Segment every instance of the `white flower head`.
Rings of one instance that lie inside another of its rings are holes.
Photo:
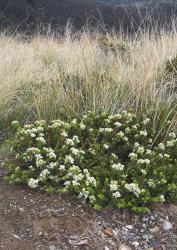
[[[40,181],[45,181],[47,177],[50,173],[49,170],[45,169],[40,173],[39,178]]]
[[[128,141],[128,137],[124,136],[126,137],[123,137],[123,139],[126,143]]]
[[[72,146],[74,146],[74,141],[73,140],[68,138],[67,140],[66,138],[66,144]]]
[[[65,158],[65,163],[69,163],[73,164],[74,162],[74,160],[71,155],[67,155]]]
[[[113,129],[111,128],[105,128],[104,131],[109,133],[113,131]]]
[[[30,178],[28,182],[28,186],[33,189],[37,188],[38,186],[38,184],[39,180],[31,178]]]
[[[124,134],[121,130],[118,134],[119,137],[122,138],[124,137]]]
[[[111,195],[116,198],[120,198],[121,196],[120,192],[118,191],[115,192]]]
[[[76,125],[77,121],[76,119],[73,119],[71,123],[72,125]]]
[[[141,156],[144,152],[144,148],[145,147],[141,146],[137,148],[137,153],[141,154]]]
[[[140,135],[147,137],[147,131],[145,129],[144,131],[140,131]]]
[[[124,170],[125,166],[123,164],[119,163],[117,164],[113,164],[111,167],[116,170],[119,171],[120,171]]]
[[[161,202],[165,202],[165,198],[164,195],[161,195],[160,198]]]
[[[152,155],[152,150],[148,149],[146,151],[146,155]]]
[[[72,154],[76,156],[80,154],[80,150],[77,149],[73,147],[69,150],[73,153]]]
[[[119,128],[123,125],[119,122],[116,122],[113,124]]]
[[[108,144],[104,144],[103,146],[107,151],[109,149],[109,145]]]
[[[61,134],[61,136],[66,137],[68,137],[68,135],[66,131],[63,131]]]
[[[92,196],[89,196],[89,199],[91,203],[93,203],[97,200],[96,199],[94,195],[90,195]]]
[[[47,156],[51,159],[56,159],[56,154],[54,152],[50,152],[50,154],[49,152]]]
[[[43,144],[46,144],[46,142],[44,138],[42,137],[37,137],[36,140],[37,141]]]
[[[143,122],[144,125],[146,125],[150,123],[150,119],[148,118],[146,118]]]
[[[117,181],[111,180],[110,185],[110,191],[117,191],[118,187],[118,185]]]
[[[136,162],[139,164],[144,164],[149,165],[150,164],[150,160],[148,159],[140,159]]]
[[[80,125],[79,125],[82,130],[84,130],[86,126],[82,123],[84,122],[81,122]]]
[[[137,154],[133,152],[129,154],[129,158],[132,160],[136,160],[138,156],[137,155]]]
[[[168,146],[166,147],[173,147],[174,145],[172,141],[167,141],[166,145]]]
[[[62,171],[63,171],[67,168],[63,165],[60,165],[59,169]]]
[[[133,194],[137,197],[139,197],[139,196],[141,192],[141,191],[137,184],[133,183],[129,183],[131,184],[125,184],[125,188],[130,192],[135,193]]]
[[[159,149],[163,151],[164,149],[165,151],[165,145],[163,143],[159,143],[158,146]]]
[[[172,132],[172,133],[169,134],[169,137],[175,139],[176,138],[176,134]]]

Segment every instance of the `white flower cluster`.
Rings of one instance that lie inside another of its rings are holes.
[[[33,189],[37,188],[38,186],[38,184],[39,180],[31,178],[30,178],[28,182],[28,186]]]
[[[158,146],[159,149],[163,151],[165,150],[165,145],[163,143],[159,143]]]
[[[71,155],[66,155],[65,158],[65,163],[68,163],[73,164],[75,160],[74,159]]]
[[[141,155],[143,155],[145,150],[143,146],[140,146],[138,147],[136,152]]]
[[[138,155],[135,153],[133,152],[129,154],[129,158],[132,160],[137,160]]]
[[[117,121],[118,122],[116,122],[113,124],[119,128],[123,125],[121,123]]]
[[[39,178],[39,180],[42,181],[46,181],[47,176],[51,175],[50,174],[49,170],[45,169],[40,173]]]
[[[137,197],[139,197],[139,196],[141,192],[140,188],[139,188],[138,184],[132,183],[128,184],[125,184],[125,188],[130,192],[135,193],[133,194]]]
[[[144,131],[140,131],[140,135],[147,137],[147,131],[145,129]]]
[[[49,128],[54,129],[63,128],[61,129],[66,129],[70,127],[70,125],[69,124],[58,119],[59,120],[53,120],[50,126],[49,127]]]
[[[84,201],[86,201],[86,200],[89,196],[89,191],[85,189],[87,188],[82,188],[81,192],[79,193],[78,198]],[[93,199],[93,198],[92,197],[92,199]]]
[[[86,153],[82,150],[72,147],[73,148],[70,148],[71,153],[75,156],[79,155],[83,154],[82,155]]]
[[[118,164],[114,164],[110,167],[112,167],[112,169],[119,171],[123,171],[125,167],[126,166],[120,163],[116,163]]]
[[[101,133],[105,133],[103,132],[108,133],[114,132],[113,131],[113,129],[111,128],[100,128],[99,131]]]
[[[35,147],[31,147],[27,149],[27,153],[36,154],[40,154],[40,149]]]
[[[103,147],[104,148],[107,150],[109,149],[109,145],[108,144],[104,144]]]
[[[61,133],[61,136],[66,137],[68,137],[68,135],[66,131],[64,129]]]
[[[46,139],[45,141],[44,137],[40,136],[36,138],[36,142],[37,141],[43,144],[46,144]]]
[[[86,201],[86,199],[89,199],[92,204],[95,200],[95,196],[92,194],[90,194],[90,187],[96,187],[97,185],[96,179],[92,176],[90,176],[89,170],[85,169],[82,172],[81,169],[77,166],[73,165],[73,166],[69,168],[68,172],[63,178],[64,181],[65,179],[64,185],[66,190],[75,188],[80,191],[78,195],[78,197],[84,201]]]
[[[113,191],[117,191],[119,186],[117,181],[111,180],[110,185],[110,190]]]
[[[150,164],[150,160],[148,159],[140,159],[136,162],[139,164],[144,164],[149,165]]]
[[[50,159],[56,159],[57,157],[55,151],[51,148],[43,147],[43,148],[47,154],[47,157]]]
[[[80,141],[78,137],[79,136],[73,136],[73,138],[72,139],[68,138],[66,140],[66,144],[70,146],[74,146],[74,145],[79,143]]]
[[[115,198],[120,198],[121,196],[120,192],[118,191],[119,187],[118,182],[114,180],[111,180],[110,184],[109,185],[111,193],[112,191],[112,196]]]

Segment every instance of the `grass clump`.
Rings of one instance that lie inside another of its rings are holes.
[[[114,115],[109,115],[106,113],[97,114],[91,111],[79,119],[74,119],[67,123],[60,120],[54,120],[48,124],[44,121],[38,121],[34,123],[23,126],[17,122],[13,122],[15,133],[14,138],[11,143],[16,153],[16,161],[6,162],[3,164],[9,171],[9,175],[6,179],[11,183],[24,183],[33,189],[40,187],[48,192],[62,192],[71,194],[76,196],[84,202],[88,202],[94,209],[99,210],[103,207],[109,205],[114,207],[123,208],[127,207],[137,212],[144,212],[148,211],[148,205],[155,202],[171,201],[177,199],[177,173],[176,169],[177,157],[177,141],[175,133],[170,133],[168,137],[164,142],[159,137],[156,141],[156,134],[152,126],[152,121],[143,115],[140,120],[137,116],[130,112],[122,111],[124,112]],[[169,127],[169,122],[164,126]]]

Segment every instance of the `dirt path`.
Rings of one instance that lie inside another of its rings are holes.
[[[32,192],[24,187],[16,187],[6,184],[3,179],[4,173],[0,172],[0,249],[11,250],[63,250],[82,249],[80,250],[101,249],[106,250],[119,249],[124,243],[124,249],[134,249],[133,245],[139,244],[136,249],[150,249],[161,250],[159,249],[177,250],[177,243],[176,239],[177,231],[177,207],[173,205],[168,206],[156,206],[151,213],[143,217],[136,216],[124,211],[122,212],[108,209],[101,213],[96,213],[87,207],[80,204],[76,201],[72,201],[67,198],[56,195],[49,195],[39,192]],[[163,228],[164,220],[172,224],[172,228],[165,231]]]

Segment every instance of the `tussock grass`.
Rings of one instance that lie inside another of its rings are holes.
[[[162,31],[158,36],[154,33],[144,33],[138,38],[133,39],[115,35],[106,35],[107,41],[116,44],[124,44],[125,50],[121,51],[118,45],[114,50],[109,49],[105,51],[100,44],[100,34],[91,35],[88,31],[73,37],[69,31],[61,39],[56,39],[51,36],[48,37],[36,36],[29,40],[24,41],[18,37],[8,37],[1,33],[0,41],[0,130],[6,130],[13,119],[20,120],[25,122],[37,119],[44,119],[49,120],[64,117],[67,115],[79,117],[89,110],[98,112],[101,111],[107,111],[113,114],[122,110],[131,108],[138,114],[151,114],[153,121],[153,126],[158,128],[161,133],[163,129],[164,120],[173,119],[171,126],[176,126],[176,116],[177,108],[175,86],[175,79],[165,77],[164,66],[166,61],[174,57],[177,53],[177,33],[174,29],[171,33]]]

